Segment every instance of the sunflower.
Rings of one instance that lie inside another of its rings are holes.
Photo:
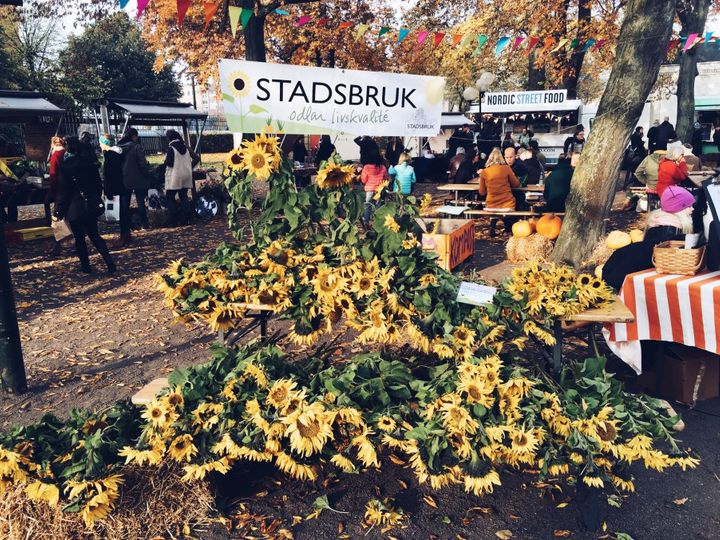
[[[321,451],[327,442],[333,438],[333,434],[329,419],[322,403],[316,402],[312,404],[302,404],[293,412],[281,420],[286,427],[285,435],[289,437],[291,449],[301,456],[308,456]]]
[[[368,526],[393,527],[401,524],[404,520],[404,516],[401,511],[394,510],[391,506],[387,505],[376,499],[371,499],[366,505],[364,518]]]
[[[433,201],[433,196],[429,193],[425,193],[421,201],[420,208],[420,212],[423,213],[429,209]]]
[[[192,435],[188,434],[184,434],[177,437],[173,440],[168,449],[168,453],[175,461],[180,462],[185,461],[189,462],[193,456],[197,454],[197,449],[192,440]]]
[[[618,489],[628,492],[635,492],[635,486],[633,481],[624,479],[616,475],[610,474],[609,477],[612,484]]]
[[[510,439],[511,443],[510,452],[516,455],[524,455],[533,454],[537,448],[538,440],[535,434],[531,431],[525,431],[521,429],[516,429],[510,433]]]
[[[182,409],[184,405],[184,399],[180,388],[177,387],[164,397],[165,402],[170,406],[176,408]]]
[[[333,301],[336,294],[345,289],[347,281],[337,273],[334,273],[332,269],[328,268],[320,268],[312,282],[314,290],[319,300],[328,302]]]
[[[317,179],[317,184],[320,189],[332,189],[351,184],[353,180],[354,168],[352,165],[340,165],[333,162],[328,162],[327,166],[318,172]]]
[[[336,454],[331,457],[330,462],[341,470],[346,473],[352,473],[356,471],[356,466],[351,460],[340,454]]]
[[[264,181],[269,179],[273,169],[273,156],[265,151],[263,146],[255,142],[247,145],[243,152],[243,157],[242,168],[259,180]]]
[[[52,508],[56,507],[59,501],[60,491],[56,485],[42,482],[37,480],[26,486],[25,491],[28,499],[44,501]]]
[[[397,234],[400,230],[400,226],[392,215],[386,215],[383,225],[385,228]]]
[[[479,377],[468,377],[466,378],[461,378],[457,387],[457,391],[465,395],[468,403],[472,404],[476,403],[488,408],[490,408],[494,402],[493,392],[494,388],[488,385]]]
[[[266,403],[272,406],[276,409],[283,409],[289,404],[292,392],[297,387],[297,383],[289,379],[278,379],[272,386],[269,391],[266,399]]]
[[[153,427],[162,429],[168,425],[171,418],[169,412],[164,403],[157,401],[153,401],[147,405],[141,417],[150,422]]]
[[[218,460],[199,464],[189,464],[184,466],[183,469],[185,473],[181,479],[183,482],[199,481],[204,479],[209,472],[217,472],[221,474],[226,474],[230,469],[230,461],[226,456]]]
[[[364,434],[353,438],[352,440],[352,444],[357,450],[358,459],[362,462],[365,467],[371,467],[379,468],[380,464],[378,459],[376,450],[368,438]]]
[[[208,317],[207,321],[212,331],[217,332],[219,331],[226,332],[234,327],[237,321],[237,313],[235,309],[225,304],[219,304]]]
[[[139,466],[150,465],[158,465],[162,460],[165,450],[165,444],[161,442],[148,449],[144,450],[138,450],[127,445],[118,452],[118,456],[127,458],[125,464],[134,463]]]
[[[393,432],[396,428],[397,424],[395,420],[389,416],[383,415],[378,420],[376,425],[378,429],[384,432],[389,433]]]
[[[569,473],[569,464],[565,463],[557,463],[548,467],[548,474],[552,476],[556,476],[565,475]]]
[[[359,298],[370,296],[375,292],[376,288],[374,280],[372,276],[368,274],[363,274],[358,275],[352,285],[351,290],[355,295]]]
[[[100,492],[87,500],[80,513],[81,517],[88,528],[92,528],[95,522],[106,518],[114,508],[114,503],[117,497],[113,497],[109,492]]]
[[[225,163],[228,169],[233,172],[238,172],[243,170],[243,155],[242,150],[236,149],[230,152],[227,157]]]
[[[463,325],[459,325],[461,326],[456,327],[453,333],[454,340],[458,343],[465,346],[470,347],[474,344],[475,338],[475,331],[470,329]]]
[[[281,451],[275,457],[275,463],[278,468],[295,479],[300,480],[305,480],[314,481],[318,477],[316,469],[312,466],[300,463],[286,453]]]
[[[451,431],[464,433],[472,435],[477,432],[478,427],[478,423],[465,408],[460,405],[453,403],[447,403],[439,407],[442,413],[444,426]]]
[[[600,477],[585,475],[582,478],[583,483],[590,487],[594,487],[600,489],[604,488],[604,482]]]
[[[251,82],[248,74],[243,71],[234,71],[230,76],[228,81],[231,94],[238,98],[244,97],[249,93]]]
[[[483,494],[489,494],[493,492],[495,485],[500,486],[501,484],[499,474],[493,469],[483,476],[474,476],[466,475],[464,478],[464,483],[465,491],[468,493],[472,492],[475,496],[479,496]]]
[[[436,276],[432,274],[424,274],[424,275],[420,277],[419,282],[420,286],[436,285],[438,284],[438,280]]]
[[[275,172],[281,160],[280,149],[280,142],[277,136],[263,132],[255,136],[254,141],[255,143],[263,148],[266,153],[270,154]],[[247,146],[250,143],[243,143]]]

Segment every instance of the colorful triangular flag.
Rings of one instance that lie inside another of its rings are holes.
[[[507,36],[500,37],[496,45],[495,52],[495,56],[499,56],[509,43],[511,38]]]
[[[590,38],[586,43],[582,49],[582,52],[587,52],[596,42],[596,40],[594,38]]]
[[[602,38],[597,41],[592,50],[594,51],[599,49],[604,46],[604,45],[607,41],[607,39],[606,38]]]
[[[129,0],[119,0],[121,10],[122,9],[124,9],[127,5],[129,2]]]
[[[203,6],[204,12],[205,27],[206,31],[219,8],[219,3],[214,1],[210,2],[206,1]]]
[[[276,14],[285,16],[290,14],[289,12],[283,9],[278,9],[274,10],[275,15]]]
[[[247,8],[242,8],[241,15],[241,23],[243,28],[246,28],[250,19],[254,14],[254,10]]]
[[[478,34],[477,41],[478,39],[478,44],[476,48],[473,52],[471,56],[473,57],[479,54],[480,50],[487,41],[487,36],[483,34],[479,35]]]
[[[390,31],[390,27],[386,26],[382,26],[379,31],[378,36],[379,37],[381,37],[386,34]]]
[[[191,0],[177,0],[178,23],[178,27],[181,27],[188,9],[193,1]]]
[[[358,40],[366,33],[369,28],[369,24],[359,24],[357,28],[355,35],[355,39]]]
[[[704,42],[706,43],[710,43],[713,37],[714,32],[710,31],[705,33]]]
[[[454,34],[452,37],[452,43],[453,47],[455,47],[462,41],[463,37],[463,35],[461,34]]]
[[[139,19],[142,15],[144,11],[149,3],[150,0],[138,0],[137,11],[137,18]]]
[[[513,51],[517,50],[520,45],[525,41],[525,37],[517,37],[514,42],[512,49]]]
[[[241,14],[242,8],[238,6],[229,6],[228,8],[231,30],[233,38],[236,38],[237,29]]]
[[[580,42],[579,38],[574,38],[570,43],[569,47],[568,45],[568,50],[573,50],[578,46]]]
[[[407,36],[410,32],[412,30],[405,28],[401,28],[399,31],[397,42],[398,44],[402,42]]]
[[[467,33],[463,38],[459,46],[462,49],[466,47],[473,41],[475,35]]]
[[[326,26],[329,22],[329,19],[327,18],[319,18],[317,22],[317,26],[322,27],[322,26]]]
[[[434,47],[437,47],[443,40],[446,34],[443,32],[435,32],[434,37]]]
[[[551,37],[547,37],[544,39],[543,50],[548,50],[553,46],[556,41],[555,38]]]
[[[690,49],[695,45],[698,34],[696,33],[691,33],[687,38],[684,45],[683,52],[685,52]]]
[[[342,30],[350,28],[354,25],[353,24],[352,22],[343,22],[339,24],[339,29]]]
[[[307,24],[311,22],[311,17],[309,16],[305,15],[301,16],[295,21],[294,26],[296,27],[300,27]]]
[[[562,38],[559,42],[557,46],[550,52],[553,53],[554,53],[558,51],[566,45],[569,41],[569,39],[567,38]]]
[[[529,40],[528,44],[526,48],[526,54],[528,54],[536,47],[540,40],[540,38],[536,37],[530,37]]]
[[[429,33],[430,32],[422,30],[424,31],[419,31],[418,34],[417,41],[418,45],[422,45],[425,40],[429,34]]]
[[[666,55],[670,53],[670,51],[677,47],[680,43],[680,39],[673,39],[669,41],[669,42],[666,49]]]

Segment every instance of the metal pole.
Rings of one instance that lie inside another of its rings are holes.
[[[5,390],[14,393],[24,393],[27,389],[26,377],[16,311],[5,236],[5,223],[0,221],[0,383]]]
[[[191,75],[192,92],[193,102],[193,106],[196,110],[197,108],[196,95],[195,80],[195,76]]]

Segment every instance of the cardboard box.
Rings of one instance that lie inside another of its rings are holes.
[[[657,384],[657,393],[664,398],[688,404],[694,403],[693,395],[703,361],[705,365],[705,370],[699,385],[696,398],[697,401],[718,397],[720,393],[720,356],[700,349],[674,343],[668,343],[665,347],[665,354],[660,371],[656,376]]]
[[[423,230],[422,245],[424,250],[432,251],[438,254],[437,264],[446,271],[450,271],[473,255],[475,239],[474,234],[474,220],[452,219],[417,219],[418,223]],[[426,233],[428,229],[432,230],[432,234]]]

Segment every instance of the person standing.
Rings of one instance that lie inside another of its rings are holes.
[[[368,136],[360,136],[354,139],[354,141],[360,148],[360,161],[363,166],[371,162],[374,158],[376,153],[380,154],[378,146],[374,139]]]
[[[573,154],[579,154],[583,151],[585,142],[584,129],[583,125],[578,125],[575,130],[575,133],[564,140],[563,151],[567,159],[571,159]]]
[[[662,196],[665,190],[670,186],[679,184],[688,178],[688,174],[687,165],[684,158],[682,146],[670,146],[660,163],[658,168],[657,195],[662,201]]]
[[[515,148],[515,142],[510,131],[506,132],[505,136],[502,142],[501,149],[503,151],[508,148]]]
[[[126,207],[128,214],[132,195],[134,192],[139,212],[142,228],[149,228],[146,205],[149,186],[150,168],[146,158],[144,150],[141,145],[138,131],[134,128],[129,128],[126,132],[124,137],[119,141],[119,145],[123,152],[124,157],[123,170],[123,180],[127,193],[121,199],[121,204]]]
[[[668,146],[668,142],[676,138],[676,134],[675,130],[673,126],[669,121],[669,117],[665,116],[663,122],[658,126],[657,137],[657,149],[667,150]]]
[[[120,198],[120,214],[119,218],[120,226],[120,246],[126,246],[132,241],[129,212],[129,208],[122,204],[123,197],[128,196],[123,179],[123,149],[115,144],[115,138],[111,135],[106,133],[101,136],[99,140],[103,158],[103,168],[104,188],[105,196],[109,199],[113,198],[117,196]]]
[[[293,146],[293,161],[298,162],[304,164],[308,156],[308,152],[305,146],[303,136],[299,136],[296,140]]]
[[[199,157],[193,154],[186,146],[179,132],[171,129],[166,132],[166,136],[169,142],[164,164],[165,168],[165,195],[170,217],[170,227],[177,226],[181,220],[182,207],[186,206],[189,201],[188,192],[193,186],[192,170],[199,161]],[[176,197],[179,197],[180,205],[178,205]]]
[[[69,137],[67,141],[67,150],[60,171],[57,200],[54,216],[58,220],[67,219],[74,236],[77,255],[80,260],[82,272],[92,273],[85,237],[89,238],[104,261],[110,275],[116,271],[116,266],[103,239],[98,232],[97,218],[105,211],[101,195],[102,187],[95,165],[89,156],[83,155],[80,140],[76,137]]]
[[[574,172],[570,160],[563,155],[561,155],[558,160],[557,167],[546,177],[543,197],[546,203],[543,209],[546,212],[565,212],[565,205],[567,197],[570,191],[571,180]]]
[[[66,151],[66,144],[64,138],[55,135],[51,140],[51,154],[49,162],[49,198],[51,202],[55,202],[59,181],[60,168],[63,162]]]
[[[410,164],[410,156],[406,153],[402,153],[398,159],[398,164],[390,167],[388,172],[390,176],[395,178],[395,191],[399,191],[402,195],[411,195],[413,186],[416,181],[416,177],[414,169]]]
[[[393,166],[398,165],[400,156],[405,152],[405,148],[402,140],[398,137],[391,137],[386,148],[386,157],[392,167]]]
[[[647,136],[648,138],[648,153],[651,154],[657,150],[658,134],[659,121],[655,120],[650,128],[649,128]]]
[[[321,163],[328,160],[336,151],[336,147],[332,143],[329,135],[322,135],[320,141],[316,154],[315,161],[315,165],[319,167]]]
[[[703,131],[702,126],[699,122],[695,122],[691,142],[692,153],[699,158],[703,152]]]
[[[524,148],[529,148],[529,144],[534,135],[534,133],[526,128],[523,128],[522,132],[519,137],[519,145]]]
[[[363,167],[361,173],[361,181],[364,186],[365,196],[365,208],[363,218],[363,222],[368,226],[372,215],[374,204],[374,196],[376,191],[384,181],[388,180],[388,171],[384,164],[384,160],[378,151],[366,156],[367,162]]]

